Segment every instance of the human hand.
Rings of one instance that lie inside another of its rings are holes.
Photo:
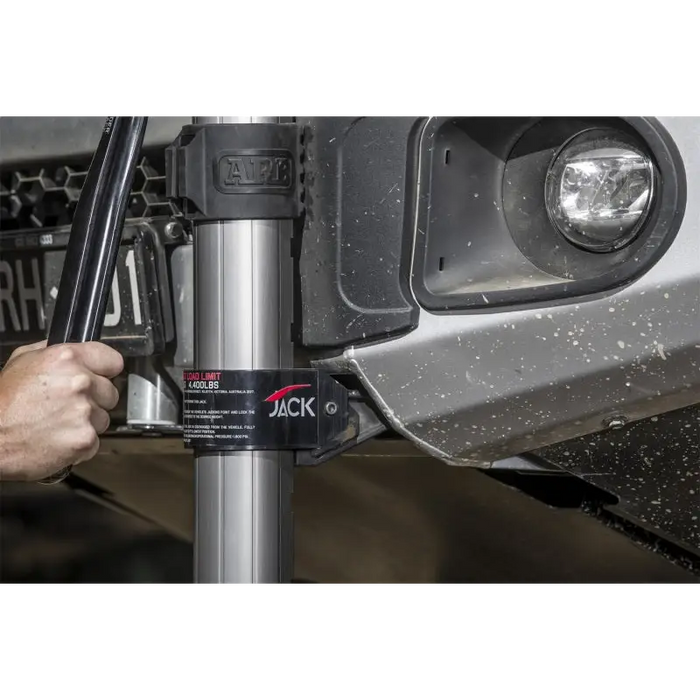
[[[0,373],[0,480],[41,480],[68,466],[90,460],[99,450],[99,435],[107,430],[110,421],[108,412],[117,405],[119,394],[111,380],[123,371],[123,359],[117,351],[99,342],[92,342],[46,346],[46,341],[16,349]]]

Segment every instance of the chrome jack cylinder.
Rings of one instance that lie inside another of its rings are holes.
[[[293,368],[293,348],[291,340],[292,302],[292,272],[291,239],[297,199],[292,141],[296,131],[292,125],[280,126],[280,118],[228,117],[196,117],[192,126],[184,128],[176,142],[168,149],[169,196],[182,202],[182,210],[192,224],[194,250],[195,370],[216,377],[235,371],[281,370]],[[273,583],[290,581],[292,574],[292,536],[291,505],[293,453],[290,449],[249,444],[243,447],[223,440],[195,451],[195,580],[200,583]],[[185,438],[187,443],[188,397],[185,391]],[[194,382],[195,388],[211,387],[214,382]],[[202,430],[213,427],[215,423],[204,419]],[[245,416],[232,421],[244,424]],[[229,401],[219,396],[212,400]]]

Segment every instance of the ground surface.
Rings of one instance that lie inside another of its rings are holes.
[[[296,522],[296,578],[321,582],[697,582],[694,577],[667,561],[643,549],[579,511],[551,508],[474,470],[449,467],[425,458],[388,458],[379,456],[346,457],[322,467],[297,472],[294,499]],[[99,474],[103,486],[117,490],[128,480],[134,509],[147,509],[183,538],[172,537],[160,527],[108,509],[60,487],[11,484],[0,485],[0,580],[22,582],[182,582],[191,580],[191,547],[184,539],[192,530],[190,457],[182,454],[153,454],[127,458],[107,449],[84,473]]]

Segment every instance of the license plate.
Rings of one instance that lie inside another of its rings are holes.
[[[7,234],[0,236],[0,353],[4,361],[15,347],[46,338],[51,321],[66,253],[67,232],[36,234]],[[117,265],[111,288],[101,339],[127,355],[146,355],[161,351],[165,340],[162,301],[158,289],[168,281],[162,279],[163,271],[157,270],[155,237],[130,227],[125,232],[119,251]]]

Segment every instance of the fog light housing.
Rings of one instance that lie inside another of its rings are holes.
[[[651,158],[624,133],[611,130],[593,129],[582,133],[567,142],[552,161],[545,180],[545,200],[547,212],[553,225],[569,242],[588,251],[604,253],[619,250],[633,241],[641,230],[648,217],[654,195],[655,169]]]

